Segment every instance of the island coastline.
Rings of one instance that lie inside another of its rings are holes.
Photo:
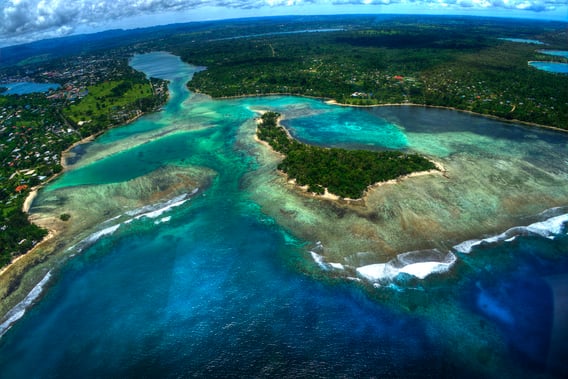
[[[368,194],[374,189],[386,185],[391,185],[399,183],[405,179],[427,175],[436,174],[440,174],[447,178],[447,171],[441,162],[435,161],[428,157],[428,159],[437,168],[429,170],[413,172],[409,174],[403,175],[393,179],[373,183],[368,186],[361,197],[357,198],[342,197],[336,194],[330,192],[328,188],[324,186],[324,194],[319,194],[309,191],[309,186],[305,185],[299,185],[295,178],[290,178],[288,174],[281,170],[277,169],[278,174],[286,178],[287,183],[297,190],[297,192],[305,196],[318,199],[332,201],[338,204],[364,204]],[[282,158],[286,155],[277,151],[266,141],[262,140],[258,137],[258,127],[262,122],[261,116],[256,119],[256,127],[254,135],[254,140],[267,148],[272,152]],[[281,122],[285,117],[280,113],[276,121],[276,125],[284,131],[290,140],[295,140],[287,128],[283,126]],[[252,111],[262,116],[267,111],[252,109]]]

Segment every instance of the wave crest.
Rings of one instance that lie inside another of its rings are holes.
[[[436,249],[431,250],[424,250],[402,253],[392,260],[386,263],[373,264],[360,267],[356,269],[358,275],[374,283],[390,282],[400,274],[407,274],[420,279],[424,279],[428,276],[433,274],[446,272],[450,269],[457,259],[453,253],[449,252],[445,254]]]
[[[477,239],[465,241],[453,247],[454,250],[460,253],[469,254],[474,247],[486,244],[491,244],[506,241],[511,241],[520,236],[524,236],[535,235],[550,239],[553,239],[565,232],[566,227],[565,225],[568,221],[568,213],[552,217],[542,221],[531,224],[527,226],[519,226],[511,228],[501,234],[482,239]]]
[[[310,253],[316,264],[324,270],[345,270],[347,274],[354,269],[358,277],[371,282],[376,286],[389,285],[401,274],[406,274],[421,280],[433,274],[447,273],[458,259],[455,253],[469,253],[478,246],[503,242],[509,242],[520,236],[539,236],[544,238],[553,239],[568,232],[568,206],[548,209],[537,216],[542,218],[547,217],[542,221],[536,222],[526,226],[519,226],[511,228],[501,234],[481,239],[472,239],[453,246],[451,250],[445,253],[437,249],[413,251],[399,254],[393,259],[385,263],[376,263],[355,268],[337,263],[327,262],[323,253],[323,245],[319,241]]]
[[[41,294],[44,287],[51,278],[51,271],[49,271],[43,278],[30,292],[24,299],[10,310],[6,315],[4,319],[5,321],[0,324],[0,339],[10,328],[10,327],[24,315],[26,311]]]

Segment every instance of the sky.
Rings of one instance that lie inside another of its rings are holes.
[[[350,13],[363,14],[444,14],[528,18],[568,21],[568,0],[0,0],[0,47],[24,43],[49,38],[121,28],[126,29],[185,22],[247,17],[286,15],[342,14]]]

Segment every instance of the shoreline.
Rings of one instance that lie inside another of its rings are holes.
[[[396,184],[406,179],[439,173],[447,178],[447,169],[439,162],[429,158],[427,159],[437,167],[434,169],[414,172],[391,179],[387,181],[377,182],[369,185],[364,192],[362,197],[354,199],[352,198],[344,198],[328,191],[328,187],[324,187],[324,194],[317,194],[313,192],[308,192],[308,185],[302,186],[297,183],[295,178],[291,179],[286,172],[276,169],[277,173],[285,178],[287,183],[293,186],[296,191],[304,196],[324,200],[332,201],[338,204],[351,204],[364,203],[371,191],[376,188],[386,185]],[[285,157],[285,155],[275,150],[265,141],[258,138],[258,126],[254,134],[254,140],[258,143],[264,146],[274,153],[281,157]],[[290,139],[294,140],[294,138],[286,128],[281,125],[281,120],[285,118],[281,114],[277,120],[277,125],[282,128]],[[254,112],[262,116],[267,111],[251,109]],[[256,119],[257,126],[261,121],[260,117]]]
[[[30,192],[24,201],[22,207],[22,211],[27,214],[29,220],[30,216],[31,216],[29,212],[33,203],[39,192],[42,188],[62,175],[68,170],[67,158],[72,149],[81,145],[92,142],[98,137],[113,128],[127,125],[135,121],[146,114],[142,111],[141,113],[126,121],[126,123],[110,127],[104,130],[88,136],[80,140],[75,142],[70,146],[61,152],[60,163],[62,170],[59,172],[54,174],[38,185],[31,188]],[[63,231],[52,228],[45,228],[48,230],[48,234],[32,248],[25,253],[13,258],[11,262],[0,270],[0,278],[1,278],[16,266],[25,257],[32,254],[44,245],[48,241],[58,236]],[[29,221],[40,227],[41,226],[31,220]],[[26,271],[25,267],[22,271]]]
[[[332,99],[330,100],[325,100],[325,104],[334,105],[345,107],[365,108],[384,107],[401,107],[405,106],[414,107],[419,107],[437,109],[442,109],[465,113],[476,116],[483,117],[510,124],[518,124],[552,130],[565,133],[568,133],[568,129],[563,129],[558,127],[525,121],[514,119],[506,119],[495,115],[483,114],[471,111],[448,106],[431,105],[414,103],[391,103],[367,105],[357,105],[340,103]]]
[[[561,132],[568,133],[568,129],[564,129],[559,127],[514,119],[508,119],[493,115],[479,113],[472,111],[449,106],[433,105],[414,103],[390,103],[366,105],[358,105],[341,103],[334,99],[326,97],[287,93],[267,93],[265,94],[255,94],[228,96],[210,97],[215,100],[225,100],[246,98],[259,97],[282,96],[289,96],[320,100],[329,105],[333,105],[345,107],[362,108],[387,107],[398,107],[407,106],[449,110],[466,113],[475,116],[484,117],[498,121],[511,124],[518,124]]]
[[[57,178],[68,170],[68,166],[65,161],[72,149],[80,145],[94,141],[97,137],[113,128],[123,126],[133,122],[144,115],[143,113],[131,119],[127,123],[109,127],[109,128],[86,137],[74,143],[61,153],[61,162],[62,170],[58,173],[54,174],[41,184],[32,188],[25,200],[22,208],[24,212],[28,213],[39,190],[49,183]],[[62,227],[55,230],[48,228],[49,233],[42,240],[26,253],[14,258],[12,262],[0,270],[0,279],[10,278],[11,271],[19,270],[13,275],[24,275],[33,265],[24,258],[32,255],[43,247],[45,243],[61,235],[67,228],[67,224],[61,224]],[[394,184],[399,183],[405,179],[413,177],[426,175],[438,172],[433,170],[417,172],[384,182],[380,182],[373,184],[367,188],[362,198],[358,199],[343,199],[335,196],[327,191],[322,195],[317,195],[301,191],[301,187],[295,184],[297,188],[297,192],[305,196],[331,201],[340,204],[351,204],[356,205],[357,202],[364,202],[368,195],[373,189],[390,184]],[[504,122],[512,123],[518,122],[512,120],[504,120],[493,116],[483,115],[468,111],[446,107],[417,104],[380,104],[369,106],[358,106],[338,103],[332,100],[327,100],[330,104],[342,106],[363,107],[388,106],[414,106],[438,108],[446,109],[469,113],[477,116],[494,118]],[[529,125],[558,131],[567,132],[567,130],[536,124],[528,124]],[[274,96],[279,94],[273,94],[269,95],[250,95],[246,97],[257,97]],[[275,152],[267,143],[258,139],[255,132],[255,139],[269,147],[271,151]],[[295,95],[291,95],[294,96],[310,98],[309,96]],[[445,169],[438,173],[445,175]],[[434,163],[439,167],[439,162],[431,161]],[[316,99],[324,99],[320,97],[310,97]],[[284,128],[288,134],[288,130]],[[522,122],[517,123],[526,124]]]

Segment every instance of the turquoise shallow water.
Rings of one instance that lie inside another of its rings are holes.
[[[544,43],[540,41],[532,39],[514,38],[499,38],[499,39],[507,41],[522,43],[532,44],[543,45]]]
[[[558,50],[538,50],[538,52],[543,54],[568,58],[568,51]]]
[[[539,70],[540,70],[552,73],[563,74],[568,74],[568,64],[566,63],[551,62],[539,61],[530,61],[529,65]]]
[[[515,141],[530,161],[550,160],[552,153],[542,147],[565,151],[566,137],[522,128],[495,127],[483,129],[483,119],[470,118],[469,128],[458,128],[447,117],[461,117],[453,113],[432,113],[423,109],[366,110],[331,107],[319,101],[286,97],[243,99],[216,102],[187,92],[183,84],[196,68],[180,63],[178,58],[160,52],[133,58],[132,65],[150,75],[171,79],[172,98],[164,111],[108,133],[83,149],[75,167],[44,191],[50,196],[63,189],[135,179],[165,165],[208,167],[217,173],[210,186],[190,196],[188,200],[162,213],[123,221],[60,268],[54,269],[41,299],[0,340],[1,377],[393,377],[532,377],[537,374],[560,378],[568,369],[561,358],[567,351],[565,323],[567,304],[562,294],[568,287],[568,240],[565,227],[542,226],[551,232],[544,237],[525,230],[517,237],[470,244],[470,253],[456,252],[459,259],[449,274],[431,277],[423,281],[402,273],[389,286],[378,289],[367,283],[348,280],[322,272],[308,253],[316,241],[301,241],[264,214],[246,191],[246,176],[258,167],[258,162],[238,140],[239,127],[254,115],[253,110],[273,109],[286,114],[285,124],[301,139],[311,143],[382,149],[408,149],[446,158],[463,150],[464,135],[478,148],[470,154],[487,154],[487,150],[502,145],[504,156],[514,156],[519,151],[505,148]],[[542,215],[543,221],[567,212],[563,208]],[[427,139],[439,133],[436,144]]]

